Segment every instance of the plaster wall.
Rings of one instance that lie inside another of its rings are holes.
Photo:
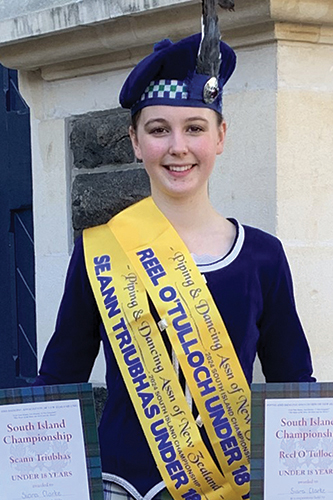
[[[279,61],[277,111],[277,201],[277,235],[283,240],[293,271],[298,309],[312,349],[316,375],[320,381],[328,381],[333,379],[332,359],[333,353],[333,345],[330,334],[333,323],[332,293],[333,273],[333,172],[332,164],[333,152],[332,132],[333,128],[333,45],[320,45],[312,43],[279,43],[278,56]]]
[[[28,13],[39,11],[54,7],[59,7],[64,5],[70,3],[70,0],[13,0],[9,3],[5,0],[0,0],[0,20],[11,19],[15,18],[19,15],[25,15]]]
[[[223,113],[228,126],[225,149],[222,155],[217,159],[216,166],[210,184],[210,195],[214,205],[225,216],[235,217],[243,223],[260,227],[265,230],[274,233],[276,229],[276,177],[275,173],[276,165],[276,100],[277,78],[277,50],[276,43],[237,49],[237,69],[225,88]]]

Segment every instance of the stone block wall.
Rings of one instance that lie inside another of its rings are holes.
[[[130,120],[129,113],[121,109],[114,109],[110,110],[94,112],[69,118],[69,142],[71,154],[71,170],[72,180],[71,191],[72,221],[74,233],[74,238],[78,236],[84,228],[93,226],[107,222],[110,218],[120,211],[150,194],[149,179],[142,165],[136,161],[131,144],[128,131]]]

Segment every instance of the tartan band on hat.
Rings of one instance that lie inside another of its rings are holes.
[[[167,99],[187,99],[188,97],[187,85],[184,81],[174,80],[170,80],[163,79],[159,80],[151,81],[149,85],[146,88],[139,101],[144,101],[148,99],[158,98]]]

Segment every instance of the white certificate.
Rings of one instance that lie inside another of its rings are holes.
[[[266,399],[265,406],[265,441],[264,486],[264,500],[333,500],[333,398],[322,398],[290,399]]]
[[[86,459],[79,400],[63,400],[31,403],[5,405],[0,407],[0,497],[7,500],[47,499],[64,500],[90,500],[87,472]]]

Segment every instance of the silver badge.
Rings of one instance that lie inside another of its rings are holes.
[[[217,97],[219,93],[218,81],[216,77],[211,77],[206,83],[203,90],[203,96],[204,102],[210,104],[214,102],[214,101]]]

